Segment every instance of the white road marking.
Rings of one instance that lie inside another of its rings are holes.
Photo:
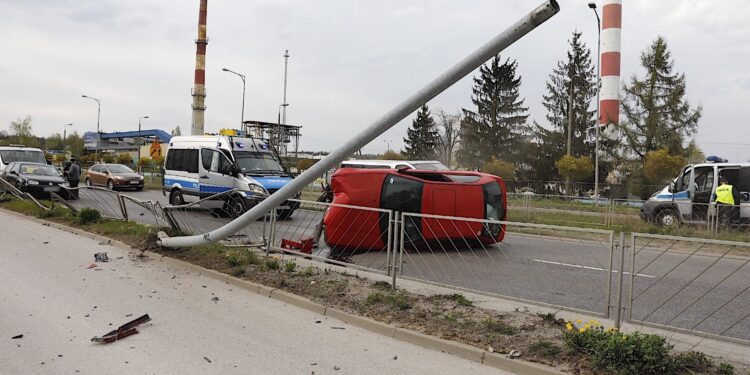
[[[604,268],[587,266],[565,263],[543,260],[537,259],[533,259],[533,261],[547,264],[551,264],[584,269],[593,270],[605,272],[608,271]],[[655,278],[655,276],[651,275],[637,273],[635,276],[650,278]],[[611,273],[617,273],[617,270],[612,270]],[[631,273],[628,272],[623,272],[627,275]]]

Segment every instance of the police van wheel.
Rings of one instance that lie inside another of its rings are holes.
[[[658,225],[664,228],[670,228],[678,226],[680,223],[678,214],[674,210],[668,209],[660,211],[657,215],[656,220]]]
[[[182,194],[180,190],[173,190],[170,194],[169,199],[169,203],[174,206],[176,206],[183,205],[185,202]]]
[[[246,207],[245,200],[241,197],[235,196],[231,196],[226,199],[224,206],[224,210],[228,213],[230,217],[235,218],[241,216],[247,209],[247,205]]]

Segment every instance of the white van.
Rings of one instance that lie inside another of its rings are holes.
[[[708,218],[713,197],[721,176],[726,176],[731,184],[740,192],[739,213],[737,220],[741,223],[750,223],[750,163],[734,163],[721,162],[717,163],[704,163],[685,166],[678,177],[670,184],[654,194],[645,202],[641,209],[640,215],[642,219],[664,227],[669,227],[685,223],[705,223]]]
[[[9,146],[0,146],[0,174],[4,171],[7,165],[13,162],[19,161],[24,162],[29,162],[47,164],[43,151],[37,148],[32,148],[19,145],[13,145]]]
[[[169,193],[169,202],[173,205],[185,204],[185,195],[203,198],[233,189],[241,191],[226,197],[224,208],[233,216],[238,216],[265,198],[290,182],[292,178],[283,167],[267,141],[262,139],[207,135],[205,136],[177,136],[171,138],[165,160],[165,169],[163,185],[163,191]],[[299,206],[299,202],[288,202],[280,207],[279,217],[288,218]]]
[[[378,169],[398,169],[407,168],[421,170],[446,171],[450,169],[438,161],[417,161],[395,160],[350,160],[346,161],[341,161],[340,168]]]

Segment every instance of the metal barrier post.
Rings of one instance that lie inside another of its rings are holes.
[[[615,318],[614,327],[619,330],[621,325],[622,296],[623,282],[624,260],[626,248],[627,246],[625,240],[625,233],[621,231],[620,236],[620,247],[621,251],[620,255],[619,273],[619,277]]]
[[[403,241],[404,237],[403,228],[404,228],[403,221],[403,213],[398,212],[394,212],[394,240],[396,233],[399,233],[400,240],[397,242],[398,244],[399,253],[403,251]],[[397,266],[397,262],[398,256],[394,250],[391,266],[392,272],[392,290],[396,290],[397,268],[400,268],[400,265]]]
[[[632,321],[633,305],[633,294],[635,275],[636,272],[635,267],[636,245],[636,234],[631,232],[631,252],[630,277],[628,297],[627,306],[628,311],[627,320],[628,322]]]
[[[395,224],[395,220],[393,216],[393,212],[392,211],[388,213],[388,227],[386,250],[386,275],[391,276],[391,272],[393,268],[391,257],[394,256],[395,258],[395,252],[394,245],[395,241],[393,241],[394,236],[393,236]]]
[[[118,203],[119,203],[123,218],[126,223],[128,220],[128,214],[126,206],[124,200],[123,196],[121,194],[117,194]]]
[[[607,270],[609,272],[606,292],[605,308],[604,315],[604,319],[609,318],[610,315],[611,297],[612,271],[613,267],[614,250],[616,246],[614,236],[614,231],[610,235],[610,247],[609,266]]]
[[[274,208],[270,213],[270,227],[269,240],[266,247],[266,256],[268,256],[275,240],[276,229],[277,217],[277,209],[275,206]]]

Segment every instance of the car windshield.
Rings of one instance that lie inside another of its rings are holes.
[[[59,176],[59,173],[54,167],[46,165],[26,164],[22,164],[20,168],[20,173],[23,174],[45,176]]]
[[[241,171],[245,173],[257,173],[268,172],[273,173],[284,172],[283,168],[276,159],[273,154],[267,153],[237,152],[235,150],[234,154],[237,164]]]
[[[111,173],[133,173],[133,170],[128,167],[124,165],[108,165],[107,168]]]
[[[21,149],[17,150],[0,150],[0,158],[2,162],[7,164],[20,161],[21,162],[46,163],[43,153],[41,151],[33,150],[26,150]]]
[[[410,163],[413,165],[415,169],[422,170],[443,171],[448,170],[450,169],[441,163],[437,162],[432,162],[412,163],[414,162]]]

